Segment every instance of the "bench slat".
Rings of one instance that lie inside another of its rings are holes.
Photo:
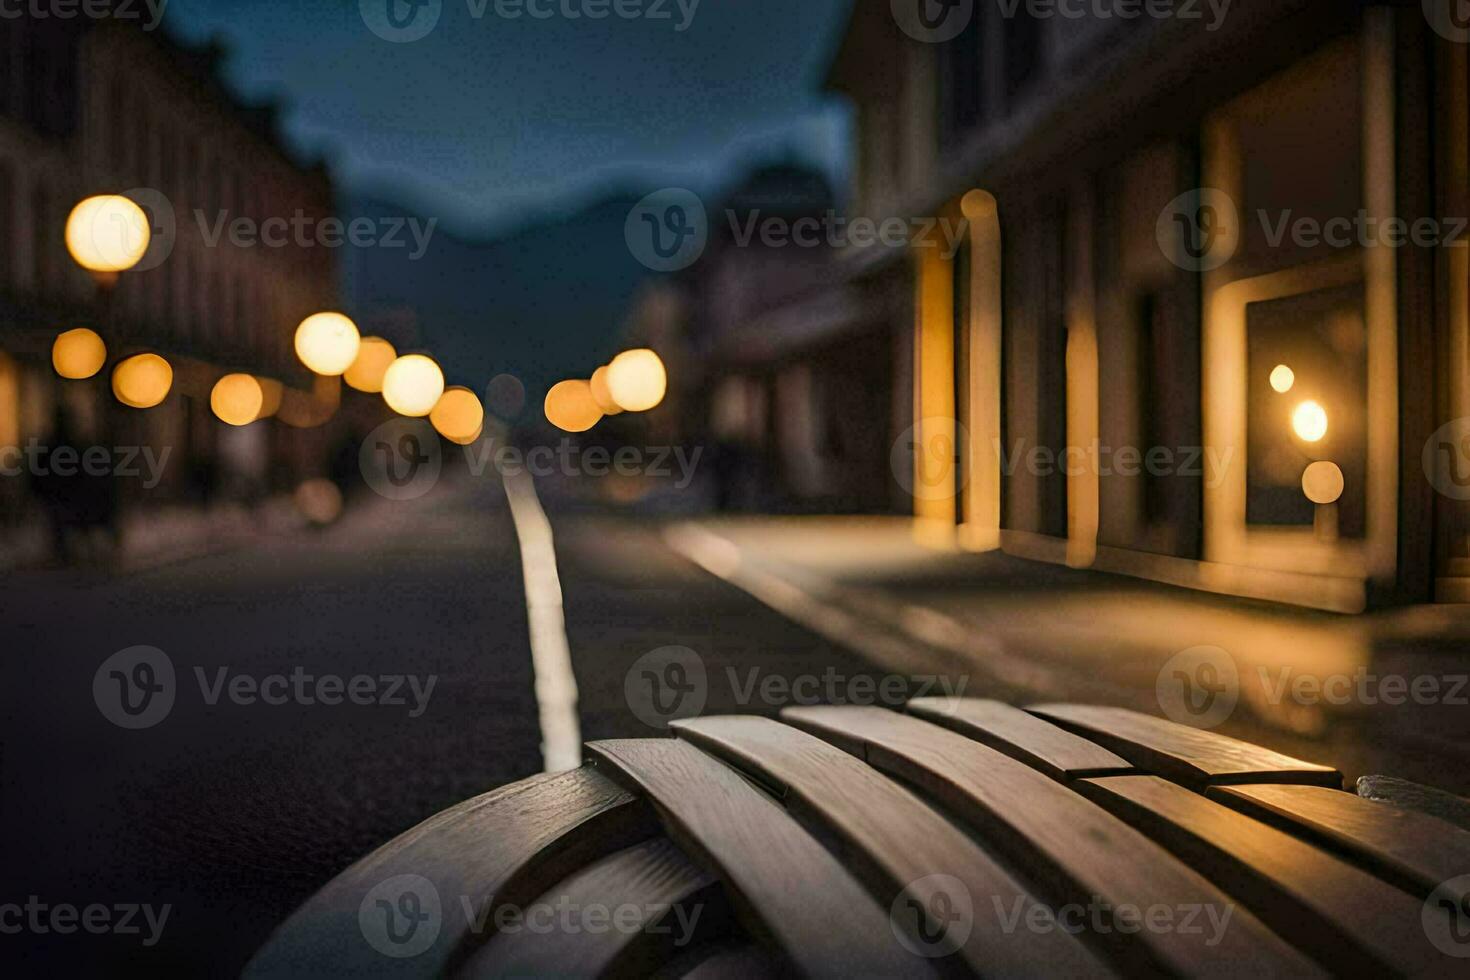
[[[1265,821],[1305,833],[1330,847],[1346,853],[1369,869],[1424,898],[1444,882],[1470,873],[1470,833],[1435,817],[1342,792],[1311,787],[1268,785],[1211,789],[1210,797]]]
[[[919,798],[864,763],[820,739],[769,719],[753,717],[719,717],[680,721],[672,725],[677,734],[747,770],[765,784],[783,789],[787,803],[844,843],[849,864],[864,871],[884,902],[913,901],[931,919],[925,928],[940,936],[956,919],[934,917],[939,910],[963,916],[960,903],[968,898],[973,911],[968,939],[956,954],[977,972],[1012,976],[1099,975],[1109,972],[1074,936],[1060,930],[1032,933],[1023,928],[1004,929],[993,905],[1025,911],[1038,904],[1033,896],[965,834]],[[957,895],[944,890],[955,886],[937,874],[957,879],[964,889]]]
[[[577,868],[656,834],[659,825],[647,805],[596,771],[586,767],[569,772],[535,777],[502,788],[453,807],[399,836],[340,874],[291,916],[247,965],[246,976],[436,976],[445,972],[465,941],[481,941],[472,935],[472,921],[462,914],[461,898],[476,908],[491,900],[526,902]],[[417,875],[431,884],[440,902],[439,933],[430,948],[412,958],[392,959],[368,943],[358,913],[373,888],[400,875]]]
[[[567,977],[646,977],[694,943],[729,934],[732,927],[717,878],[695,867],[668,838],[655,838],[602,859],[560,883],[521,912],[525,918],[513,929],[502,929],[457,972],[456,977],[562,976]],[[563,908],[575,919],[576,928],[558,928]],[[615,922],[614,914],[628,916]],[[546,928],[541,917],[553,924]]]
[[[1342,774],[1333,768],[1299,760],[1247,742],[1126,709],[1102,706],[1054,704],[1031,706],[1027,710],[1106,746],[1140,769],[1196,787],[1257,782],[1310,784],[1342,789]]]
[[[1358,778],[1357,793],[1364,798],[1427,814],[1449,822],[1466,831],[1470,831],[1470,800],[1404,779],[1380,775],[1369,775]]]
[[[1230,916],[1223,934],[1145,930],[1131,936],[1115,929],[1095,933],[1130,971],[1165,972],[1195,976],[1230,976],[1313,972],[1313,965],[1248,913],[1228,911],[1236,902],[1171,854],[1106,811],[1042,773],[966,737],[921,720],[877,707],[787,708],[781,719],[825,739],[831,736],[854,745],[870,765],[920,787],[1005,850],[1014,864],[1046,884],[1056,903],[1086,908],[1095,897],[1115,906],[1215,909],[1218,917]]]
[[[1101,746],[1016,707],[994,700],[934,697],[910,700],[906,708],[913,714],[963,734],[1062,781],[1083,776],[1129,772],[1134,769],[1125,759]]]
[[[1423,902],[1320,849],[1160,777],[1139,775],[1088,779],[1079,783],[1079,789],[1175,852],[1271,922],[1278,923],[1287,937],[1335,971],[1360,972],[1366,959],[1383,971],[1417,974],[1446,966],[1446,959],[1431,946],[1420,924]]]
[[[668,739],[594,741],[586,747],[600,762],[637,784],[657,807],[671,835],[690,853],[701,856],[723,876],[734,898],[741,902],[748,929],[783,953],[805,976],[846,977],[865,973],[927,976],[927,966],[899,945],[885,914],[851,874],[779,805],[729,767],[689,743]]]

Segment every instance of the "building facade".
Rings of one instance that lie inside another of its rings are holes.
[[[48,439],[63,408],[88,444],[169,446],[172,460],[161,483],[142,495],[137,487],[123,486],[125,496],[166,501],[221,492],[259,493],[287,482],[322,449],[310,433],[287,432],[274,420],[234,430],[214,420],[208,403],[213,385],[224,373],[245,372],[284,383],[286,392],[308,384],[291,351],[294,326],[310,313],[336,306],[336,271],[332,250],[289,241],[283,247],[243,246],[222,230],[239,219],[319,220],[332,212],[332,187],[323,167],[296,162],[276,133],[273,108],[244,106],[226,90],[218,75],[223,52],[216,47],[191,48],[125,20],[0,19],[0,221],[0,447]],[[69,212],[85,196],[120,193],[141,205],[152,221],[152,244],[141,263],[106,287],[70,259],[63,234]],[[111,396],[108,377],[119,359],[143,351],[158,352],[174,367],[174,386],[166,402],[145,412],[122,407]],[[90,381],[63,381],[50,369],[50,347],[58,332],[83,325],[101,332],[108,345],[108,365]],[[25,480],[6,479],[0,489],[12,518],[21,514]]]
[[[1118,16],[1121,5],[1049,5],[949,4],[939,20],[903,17],[904,4],[858,3],[828,83],[856,105],[856,211],[879,218],[967,220],[967,242],[952,255],[917,237],[902,257],[911,297],[903,373],[912,380],[912,500],[926,540],[1150,578],[1186,587],[1349,612],[1394,603],[1470,600],[1470,354],[1470,271],[1467,71],[1470,31],[1433,7],[1324,0],[1233,5],[1218,16],[1205,5],[1153,5],[1169,16]],[[853,278],[888,249],[847,248]]]

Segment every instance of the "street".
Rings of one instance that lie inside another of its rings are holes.
[[[55,571],[14,573],[3,594],[10,682],[3,691],[3,855],[9,894],[50,904],[171,907],[155,943],[141,910],[133,933],[2,936],[0,945],[32,965],[67,963],[96,972],[236,973],[277,923],[319,886],[372,848],[454,803],[543,769],[517,536],[498,480],[481,480],[408,503],[372,502],[323,533],[269,537],[235,550],[159,563],[112,578]],[[552,514],[584,739],[656,735],[629,708],[622,681],[630,663],[667,645],[697,649],[712,673],[732,666],[785,676],[831,667],[849,677],[863,673],[861,664],[667,550],[655,528],[588,513]],[[142,644],[166,652],[176,671],[176,698],[165,719],[146,729],[124,730],[105,718],[93,693],[94,676],[108,656]],[[776,711],[758,702],[736,705],[731,685],[716,683],[705,711]],[[349,693],[355,676],[374,677],[375,690],[355,703],[321,681],[338,676]]]

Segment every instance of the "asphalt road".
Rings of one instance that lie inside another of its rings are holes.
[[[235,974],[281,920],[316,888],[373,847],[456,802],[542,770],[522,571],[515,532],[499,485],[483,481],[469,490],[448,488],[415,503],[370,505],[331,529],[104,577],[67,572],[16,572],[0,582],[0,616],[6,638],[0,700],[0,902],[27,906],[19,934],[0,927],[0,960],[23,975]],[[834,672],[845,681],[867,673],[860,663],[665,549],[656,524],[548,508],[554,530],[584,739],[653,735],[659,719],[626,693],[628,671],[658,649],[692,650],[708,675],[707,712],[732,709],[774,713],[791,695],[751,684]],[[175,674],[173,706],[149,728],[129,729],[115,724],[124,682],[148,682],[133,662],[101,668],[112,655],[139,645],[162,650]],[[82,916],[95,905],[106,906],[108,928],[88,929]]]

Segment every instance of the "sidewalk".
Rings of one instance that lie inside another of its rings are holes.
[[[883,669],[907,673],[944,673],[969,678],[966,693],[1023,704],[1059,700],[1114,704],[1158,715],[1178,708],[1178,653],[1213,646],[1236,706],[1213,728],[1308,759],[1333,763],[1350,776],[1383,772],[1470,794],[1470,619],[1463,606],[1420,607],[1351,617],[1201,593],[1113,575],[1026,561],[997,552],[976,555],[932,551],[915,543],[911,520],[900,518],[750,518],[681,523],[668,526],[664,538],[680,554],[827,638],[860,653]]]

